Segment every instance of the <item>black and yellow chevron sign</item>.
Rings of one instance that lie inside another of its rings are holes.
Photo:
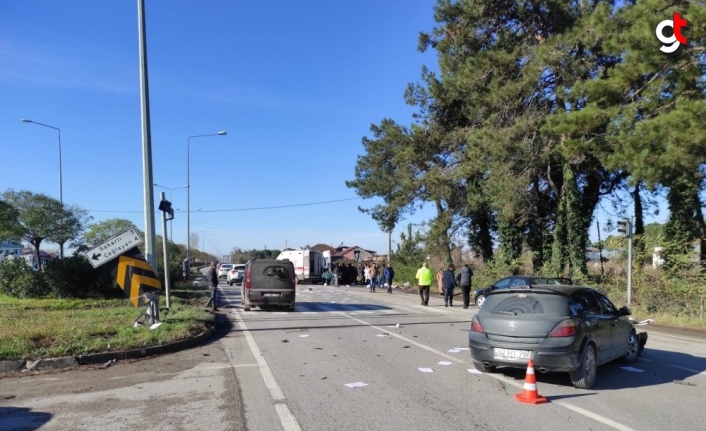
[[[144,306],[144,298],[140,296],[148,291],[152,291],[161,289],[161,283],[150,264],[145,260],[130,256],[120,255],[115,276],[115,280],[136,307]]]

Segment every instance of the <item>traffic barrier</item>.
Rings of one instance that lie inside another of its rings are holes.
[[[515,394],[516,401],[532,404],[540,404],[548,402],[547,398],[541,396],[538,392],[536,384],[536,378],[534,370],[533,362],[530,358],[528,365],[522,393]]]

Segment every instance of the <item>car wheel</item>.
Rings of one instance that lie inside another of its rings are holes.
[[[628,341],[628,350],[626,354],[622,358],[623,362],[628,363],[632,363],[636,361],[639,356],[640,352],[639,340],[635,330],[632,329],[629,336]]]
[[[577,388],[586,389],[590,389],[595,382],[597,373],[596,356],[595,348],[592,344],[588,344],[583,351],[582,360],[579,367],[575,370],[569,373],[573,386]]]
[[[496,366],[487,366],[482,363],[483,362],[473,360],[473,364],[476,370],[480,371],[484,373],[492,373],[496,371]]]
[[[480,308],[481,308],[486,298],[485,295],[481,295],[477,297],[476,296],[475,302],[477,307]]]

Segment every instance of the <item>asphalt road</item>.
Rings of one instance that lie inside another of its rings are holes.
[[[524,371],[484,374],[474,374],[468,350],[456,350],[467,347],[467,332],[475,309],[445,308],[441,298],[433,295],[429,307],[421,307],[416,295],[371,293],[361,287],[298,286],[296,312],[256,310],[245,312],[239,307],[239,288],[220,284],[225,296],[219,317],[225,326],[217,338],[202,346],[175,354],[107,367],[0,379],[0,430],[301,430],[571,430],[647,430],[702,429],[706,426],[706,342],[698,335],[662,332],[651,326],[644,327],[650,334],[643,357],[626,370],[620,362],[599,367],[597,384],[590,390],[574,389],[566,375],[537,375],[538,390],[550,403],[536,406],[518,403],[513,395],[523,389]]]

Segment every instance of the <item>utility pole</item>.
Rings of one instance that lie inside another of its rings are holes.
[[[143,176],[144,202],[145,242],[145,257],[147,261],[154,269],[158,268],[155,253],[155,224],[152,162],[149,93],[147,63],[146,30],[144,0],[138,0],[138,30],[140,75],[142,134]]]
[[[617,222],[618,226],[618,232],[626,236],[628,240],[628,247],[627,270],[627,306],[631,305],[632,285],[632,265],[633,243],[633,217],[631,217],[621,220]]]

